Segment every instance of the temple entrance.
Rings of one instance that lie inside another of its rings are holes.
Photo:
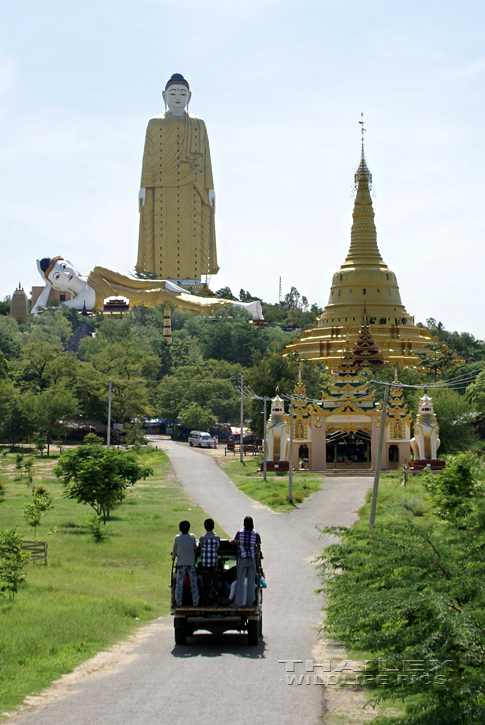
[[[391,444],[389,447],[388,455],[389,469],[393,470],[397,470],[399,467],[399,447],[395,444]]]
[[[326,440],[327,462],[327,467],[333,468],[371,469],[371,438],[369,433],[361,430],[354,432],[346,432],[337,430],[330,432]]]
[[[307,444],[301,444],[298,451],[299,465],[299,469],[308,469],[309,465],[309,449]]]

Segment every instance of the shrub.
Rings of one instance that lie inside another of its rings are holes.
[[[25,577],[24,570],[29,554],[22,552],[20,534],[14,529],[12,530],[0,530],[0,591],[4,596],[7,591],[10,600],[12,601]]]

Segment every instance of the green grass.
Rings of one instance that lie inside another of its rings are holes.
[[[45,484],[54,498],[54,508],[46,512],[37,531],[37,540],[48,541],[48,565],[28,563],[26,581],[12,603],[0,597],[0,714],[17,706],[27,695],[42,690],[52,681],[103,649],[126,637],[135,628],[169,611],[169,583],[171,567],[171,547],[181,519],[189,518],[196,536],[203,532],[204,511],[188,500],[174,478],[167,457],[162,451],[152,451],[142,454],[154,469],[154,476],[132,488],[123,504],[115,509],[110,519],[109,540],[99,543],[93,542],[86,520],[91,508],[63,498],[63,486],[50,474],[54,459],[37,458],[34,484]],[[13,454],[0,458],[0,481],[5,484],[6,498],[0,505],[0,528],[17,528],[25,539],[33,539],[33,529],[26,524],[21,513],[23,507],[31,498],[30,488],[15,468]]]
[[[430,499],[429,494],[424,488],[418,475],[408,477],[406,486],[401,486],[402,472],[396,472],[384,474],[380,476],[376,510],[376,523],[388,523],[398,520],[407,519],[417,523],[435,518],[430,510]],[[366,496],[366,502],[359,512],[360,517],[354,526],[365,528],[369,525],[370,504],[372,496],[372,489],[368,489]]]
[[[307,472],[293,473],[292,492],[293,503],[288,503],[288,474],[267,473],[267,479],[265,483],[262,473],[257,473],[262,457],[258,456],[241,464],[238,460],[223,459],[220,464],[225,473],[229,476],[236,486],[248,496],[273,509],[280,512],[289,511],[311,494],[319,490],[324,479],[324,475]]]

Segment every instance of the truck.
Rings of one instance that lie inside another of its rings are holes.
[[[217,581],[212,581],[207,601],[196,606],[193,606],[189,587],[184,585],[184,592],[181,607],[176,605],[175,596],[176,571],[172,561],[171,586],[171,612],[174,618],[174,637],[176,645],[186,645],[187,637],[200,630],[208,631],[215,635],[219,635],[227,631],[236,631],[247,634],[247,641],[250,646],[257,646],[262,636],[262,608],[264,577],[261,565],[262,553],[256,560],[257,575],[256,596],[254,605],[250,607],[243,606],[238,609],[233,608],[228,597],[230,584],[236,577],[238,551],[236,542],[221,538],[218,554],[219,559],[216,577]],[[199,583],[201,579],[201,567],[198,561],[198,552],[196,552],[196,565]]]

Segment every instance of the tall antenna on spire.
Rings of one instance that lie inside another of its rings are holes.
[[[282,286],[281,275],[279,278],[279,295],[278,300],[280,304],[282,301]]]
[[[364,123],[364,115],[362,111],[361,114],[361,121],[360,119],[359,123],[361,126],[361,143],[362,157],[364,157],[364,135],[367,129],[365,128]]]
[[[359,181],[363,180],[367,182],[370,190],[372,191],[372,175],[369,170],[365,159],[364,148],[364,135],[367,129],[365,128],[364,121],[364,115],[361,111],[361,120],[358,122],[361,126],[361,158],[359,166],[354,176],[354,189],[356,192],[358,185]]]

